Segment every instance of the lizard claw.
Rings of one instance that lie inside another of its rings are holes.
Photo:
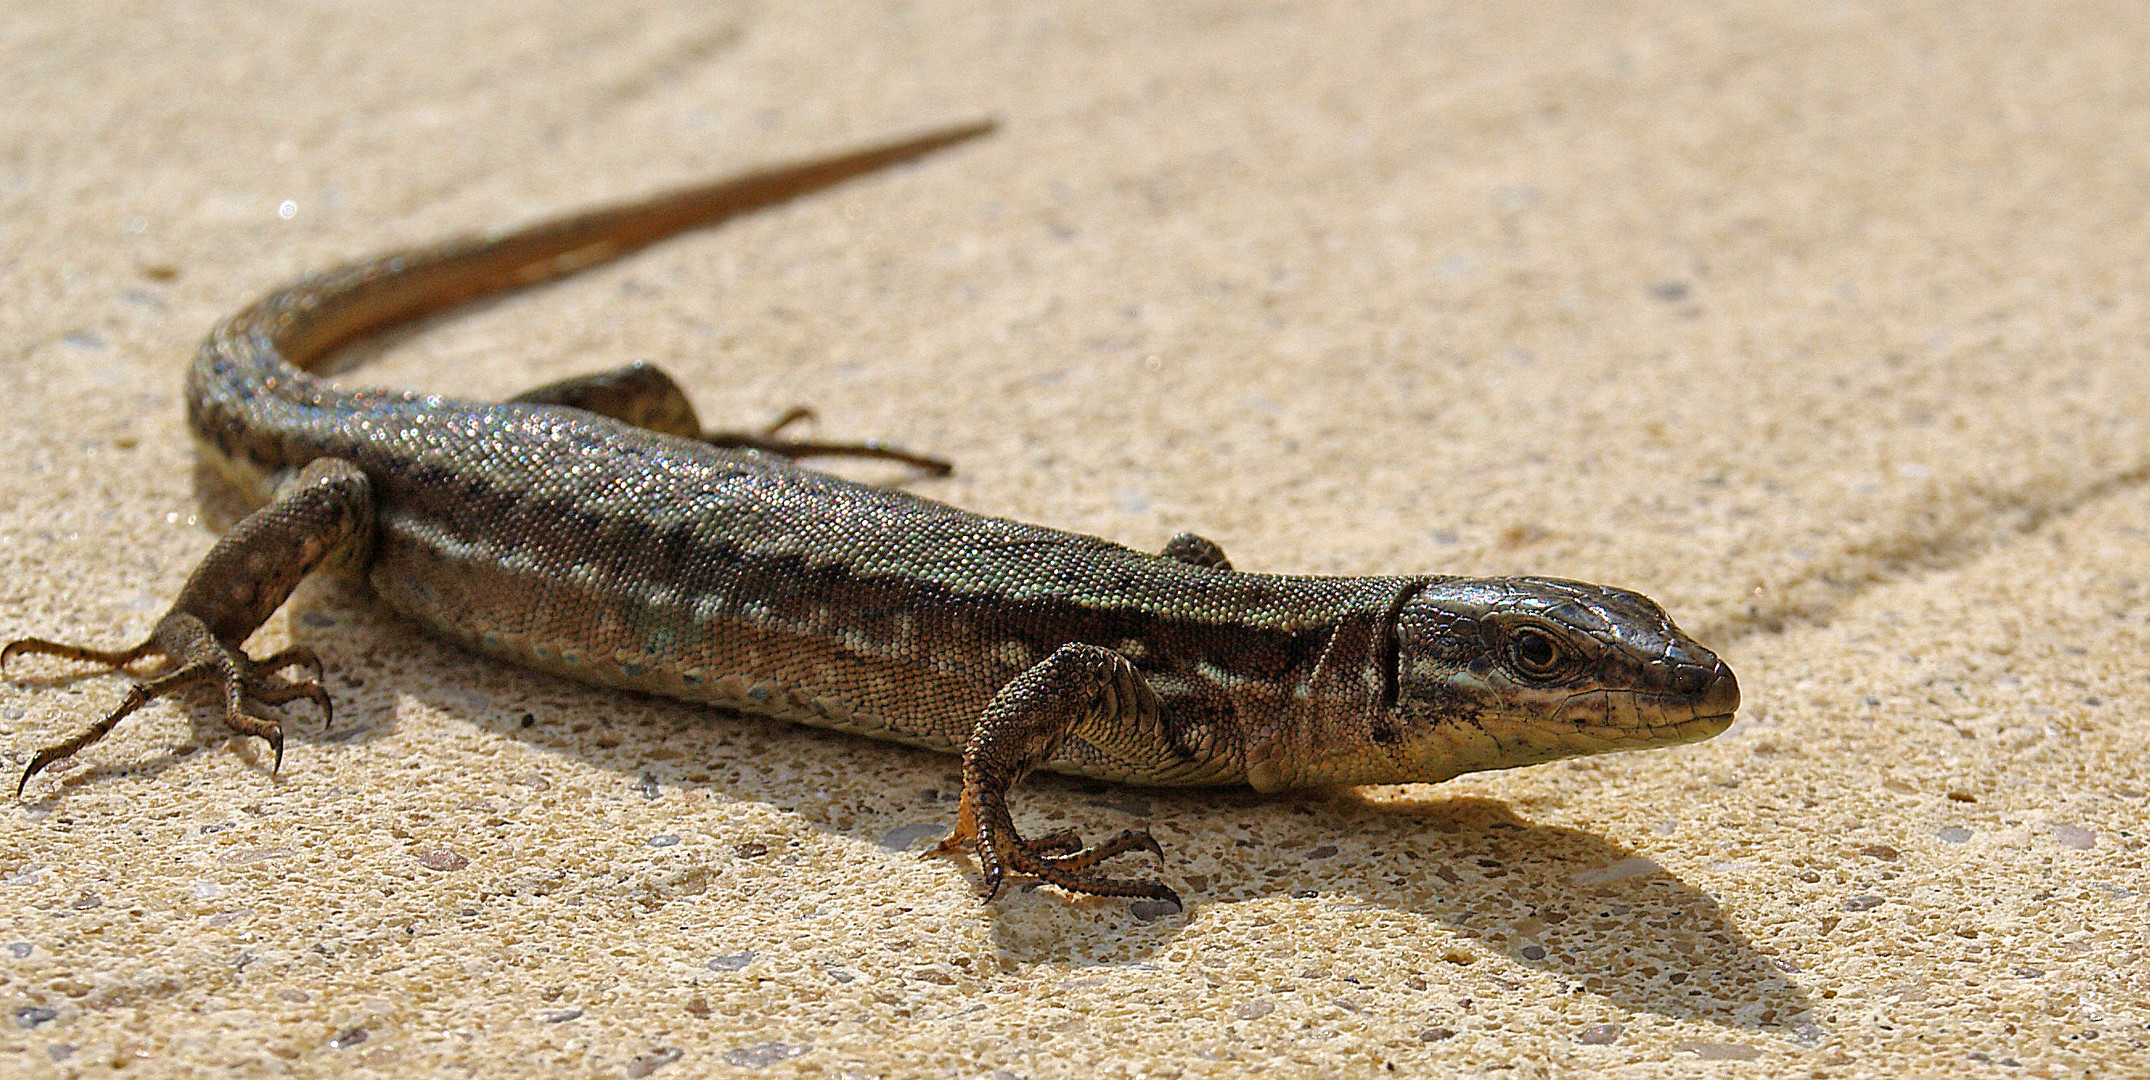
[[[22,796],[30,779],[52,762],[69,756],[70,751],[60,747],[49,747],[40,751],[32,760],[19,779],[16,795],[18,799]]]
[[[113,668],[123,667],[157,650],[152,640],[124,650],[106,650],[92,649],[39,638],[21,638],[10,642],[0,650],[0,673],[4,673],[8,661],[18,656],[31,654],[50,655],[104,665]]]

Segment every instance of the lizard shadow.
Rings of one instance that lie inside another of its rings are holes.
[[[1411,954],[1407,963],[1436,980],[1440,968],[1488,960],[1545,971],[1572,993],[1592,993],[1629,1009],[1741,1028],[1786,1029],[1811,1008],[1804,993],[1732,921],[1713,898],[1620,845],[1587,831],[1531,823],[1500,802],[1412,788],[1380,801],[1354,793],[1264,796],[1248,791],[1144,789],[1041,774],[1018,791],[1018,819],[1033,833],[1071,824],[1095,839],[1125,827],[1150,825],[1169,854],[1162,876],[1187,896],[1189,912],[1144,922],[1123,902],[1066,896],[1013,883],[993,907],[983,909],[1000,955],[1017,964],[1117,965],[1166,951],[1204,909],[1286,897],[1312,903],[1311,919],[1270,947],[1304,936],[1310,957],[1377,933],[1392,937],[1366,946]],[[396,730],[397,699],[406,696],[492,732],[617,773],[646,799],[688,791],[762,803],[889,858],[907,858],[952,822],[958,775],[954,758],[835,732],[769,722],[671,701],[582,686],[436,646],[357,589],[313,584],[301,589],[290,626],[297,643],[317,646],[328,661],[340,718],[331,730],[304,719],[287,729],[292,747],[383,738]],[[229,736],[211,706],[184,695],[193,733],[186,744],[157,754],[71,770],[39,804],[108,775],[154,776]],[[1415,934],[1396,917],[1438,920],[1453,934]],[[1160,873],[1131,856],[1117,872],[1131,877]],[[242,751],[266,774],[269,753],[251,744]],[[961,860],[960,880],[975,883],[975,869]],[[371,663],[346,651],[361,641]],[[385,665],[395,680],[365,677]],[[88,673],[33,682],[73,682]],[[544,701],[536,710],[508,703]]]
[[[1114,874],[1163,878],[1187,896],[1188,912],[1145,921],[1124,901],[1072,897],[1015,880],[978,917],[989,921],[998,954],[1015,965],[1122,966],[1168,950],[1205,909],[1287,897],[1311,903],[1314,927],[1278,937],[1309,937],[1306,959],[1333,957],[1335,947],[1404,951],[1431,982],[1448,966],[1492,961],[1547,972],[1568,992],[1594,994],[1628,1009],[1736,1028],[1789,1031],[1812,1007],[1805,994],[1709,895],[1627,848],[1588,831],[1533,823],[1498,801],[1411,788],[1379,801],[1354,792],[1266,796],[1246,790],[1152,790],[1040,773],[1016,792],[1017,819],[1033,834],[1070,825],[1094,840],[1128,827],[1150,827],[1168,853],[1163,869],[1139,855],[1123,856]],[[843,733],[773,722],[672,701],[587,687],[454,653],[396,658],[395,664],[497,666],[501,686],[551,683],[532,698],[552,702],[537,714],[492,703],[467,677],[402,679],[397,690],[486,729],[616,773],[645,800],[689,793],[760,803],[860,846],[862,858],[889,860],[892,878],[953,823],[959,777],[956,758]],[[975,865],[951,858],[952,886],[975,887]],[[1453,933],[1411,932],[1419,919],[1437,920]]]
[[[1746,937],[1715,899],[1629,849],[1585,830],[1531,823],[1497,800],[1427,794],[1375,801],[1353,790],[1268,797],[1251,792],[1127,790],[1054,777],[1024,784],[1031,801],[1049,787],[1071,788],[1076,801],[1150,816],[1170,858],[1175,884],[1190,884],[1190,910],[1289,896],[1311,904],[1305,915],[1323,927],[1274,933],[1271,955],[1295,938],[1310,937],[1306,951],[1279,961],[1280,970],[1330,962],[1339,948],[1408,950],[1420,972],[1437,983],[1440,968],[1487,961],[1535,968],[1557,977],[1565,992],[1595,994],[1624,1008],[1729,1027],[1789,1032],[1813,1006],[1771,955]],[[1047,933],[1003,934],[1003,948],[1024,962],[1096,963],[1095,955]],[[1119,930],[1130,944],[1145,952],[1164,947],[1187,922],[1184,916]],[[1071,928],[1096,915],[1064,905],[1024,905]],[[1437,919],[1460,936],[1416,934],[1398,915]],[[1118,822],[1095,824],[1100,836]]]
[[[1485,949],[1557,975],[1571,992],[1596,994],[1626,1006],[1664,1016],[1749,1028],[1789,1028],[1813,1007],[1803,990],[1785,977],[1787,969],[1743,933],[1714,897],[1625,846],[1586,830],[1532,823],[1496,799],[1426,795],[1378,802],[1347,792],[1327,807],[1362,844],[1395,894],[1389,903],[1440,919]],[[1382,865],[1392,859],[1390,844],[1401,848],[1414,873]],[[1443,958],[1444,962],[1473,962],[1469,955]]]

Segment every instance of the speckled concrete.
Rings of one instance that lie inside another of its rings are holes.
[[[810,401],[828,435],[886,435],[961,463],[929,496],[1151,546],[1193,527],[1257,570],[1551,572],[1643,588],[1737,665],[1751,704],[1715,742],[1421,786],[1273,799],[1038,782],[1019,803],[1030,825],[1152,826],[1191,909],[1162,921],[1040,889],[980,906],[968,865],[908,855],[950,816],[951,760],[577,687],[441,648],[343,584],[313,584],[256,641],[316,647],[331,668],[338,729],[300,711],[282,777],[193,703],[161,704],[0,812],[0,1074],[527,1076],[2150,1076],[2150,808],[2150,31],[2139,4],[1023,4],[571,4],[18,3],[0,34],[0,632],[119,642],[141,635],[205,547],[177,394],[182,359],[216,318],[295,272],[366,252],[986,113],[1005,122],[996,138],[398,338],[358,378],[483,396],[642,358],[673,370],[712,416],[752,421]],[[116,700],[124,682],[35,663],[0,685],[0,773]]]

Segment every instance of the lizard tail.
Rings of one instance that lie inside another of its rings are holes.
[[[979,120],[845,153],[770,168],[508,230],[493,231],[371,258],[300,278],[228,318],[205,340],[190,370],[186,390],[190,423],[203,444],[255,488],[257,480],[303,464],[315,454],[308,432],[326,422],[324,413],[423,399],[423,395],[387,390],[342,389],[308,374],[339,346],[362,336],[493,295],[555,279],[625,255],[672,235],[782,202],[991,132],[995,122]]]
[[[776,166],[724,180],[686,187],[630,203],[592,210],[505,232],[481,234],[415,250],[395,253],[313,275],[267,297],[232,320],[260,323],[266,315],[285,361],[301,367],[351,339],[497,293],[558,278],[619,257],[680,232],[717,223],[743,213],[765,208],[990,132],[995,123],[981,120],[839,155]]]

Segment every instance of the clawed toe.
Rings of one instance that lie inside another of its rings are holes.
[[[917,468],[929,475],[944,476],[952,472],[952,464],[944,459],[906,451],[878,440],[849,443],[791,439],[783,436],[783,431],[800,421],[814,418],[813,410],[794,406],[758,432],[707,432],[700,435],[701,440],[717,447],[762,451],[793,459],[820,457],[849,457],[891,461]]]
[[[63,744],[39,750],[19,778],[16,795],[19,799],[23,794],[30,779],[49,765],[74,753],[76,748]]]
[[[1102,896],[1143,898],[1182,904],[1175,890],[1152,880],[1111,878],[1087,872],[1107,859],[1132,852],[1145,851],[1162,858],[1162,849],[1147,831],[1128,830],[1101,844],[1084,848],[1074,830],[1062,830],[1031,840],[1018,839],[982,858],[985,898],[997,895],[1004,871],[1031,877],[1071,892]]]
[[[325,676],[325,669],[322,662],[312,649],[302,646],[292,646],[258,660],[250,661],[253,675],[266,676],[295,667],[305,667],[310,674],[310,682],[318,684]]]
[[[1082,850],[1083,844],[1076,829],[1064,828],[1041,836],[1020,841],[1019,845],[1026,853],[1050,860],[1057,857],[1071,855]]]
[[[241,712],[237,716],[226,716],[226,724],[239,734],[260,738],[269,745],[273,752],[272,776],[279,774],[284,751],[285,737],[281,722],[249,712]]]
[[[1041,854],[1041,861],[1063,872],[1079,872],[1106,859],[1134,851],[1148,851],[1162,860],[1164,852],[1147,830],[1125,830],[1110,841],[1085,849],[1070,830],[1064,837],[1055,836],[1067,841],[1063,850],[1052,854]]]
[[[333,726],[333,705],[330,696],[320,683],[318,672],[318,661],[313,661],[315,674],[305,679],[292,681],[272,680],[264,675],[270,668],[258,665],[246,681],[246,697],[256,703],[267,705],[282,705],[295,700],[304,699],[315,705],[322,713],[324,730]]]
[[[4,672],[8,661],[23,655],[47,655],[119,668],[158,651],[152,641],[146,641],[131,648],[122,650],[98,650],[39,638],[22,638],[10,642],[0,650],[0,672]]]

